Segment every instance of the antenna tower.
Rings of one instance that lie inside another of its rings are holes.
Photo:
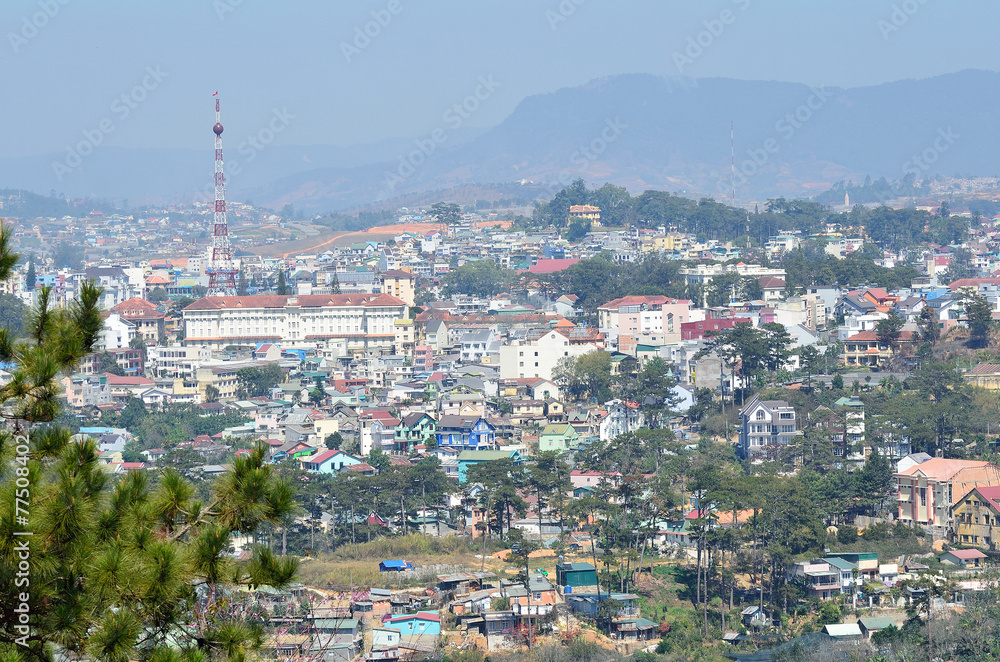
[[[218,296],[225,295],[234,295],[236,291],[236,276],[238,272],[232,259],[228,230],[225,196],[222,137],[223,129],[220,119],[220,102],[216,94],[215,106],[216,122],[213,128],[215,136],[215,171],[214,175],[215,193],[214,228],[211,257],[207,271],[209,278],[209,294]]]

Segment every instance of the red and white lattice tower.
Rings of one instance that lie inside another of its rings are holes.
[[[223,127],[220,121],[220,103],[217,97],[215,103],[216,122],[213,128],[215,135],[215,192],[214,229],[211,255],[207,272],[209,276],[209,294],[217,296],[222,295],[234,295],[236,291],[236,278],[238,271],[232,259],[228,230],[225,196],[225,184],[223,168],[223,154],[222,139]]]

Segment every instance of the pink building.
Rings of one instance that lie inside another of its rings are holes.
[[[737,322],[749,323],[747,319],[724,318],[722,319],[708,319],[701,321],[683,323],[680,328],[682,340],[695,340],[703,338],[707,334],[712,335],[731,330]]]
[[[433,348],[427,345],[419,345],[414,348],[413,366],[416,371],[432,371],[434,366],[433,357]]]

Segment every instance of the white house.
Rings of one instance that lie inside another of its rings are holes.
[[[99,336],[97,345],[99,350],[122,349],[129,348],[129,343],[135,335],[135,326],[130,322],[124,319],[118,313],[110,313],[105,320]]]
[[[549,380],[553,379],[553,371],[561,359],[568,357],[576,358],[599,348],[592,343],[580,344],[571,344],[569,338],[553,330],[546,333],[533,340],[514,341],[509,345],[500,348],[500,379],[530,378],[535,377]]]
[[[737,450],[740,458],[744,459],[763,454],[770,448],[788,445],[793,438],[802,434],[796,427],[796,411],[785,401],[763,401],[757,395],[740,411],[740,435]]]

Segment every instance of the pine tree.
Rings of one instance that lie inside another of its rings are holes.
[[[341,294],[341,289],[339,279],[335,272],[331,281],[330,282],[331,294]]]
[[[284,272],[283,270],[279,270],[278,276],[277,289],[277,295],[288,295],[288,289]]]
[[[147,473],[133,472],[116,481],[102,469],[95,440],[71,441],[70,431],[49,425],[59,413],[59,378],[72,371],[83,357],[93,351],[103,324],[100,309],[101,288],[90,281],[82,284],[78,299],[67,307],[55,308],[49,287],[42,287],[24,325],[24,336],[0,328],[0,360],[10,366],[11,380],[0,391],[0,408],[9,425],[0,433],[0,659],[13,661],[51,659],[56,655],[97,660],[242,660],[261,643],[260,614],[237,609],[238,585],[284,586],[293,579],[298,564],[256,547],[252,560],[238,564],[227,553],[233,532],[251,535],[261,524],[281,522],[293,512],[292,487],[276,478],[262,446],[234,461],[231,469],[211,486],[210,497],[202,503],[194,486],[171,468],[152,481]],[[0,226],[0,280],[9,276],[16,263],[9,227]]]
[[[243,271],[242,267],[238,273],[237,292],[238,296],[246,296],[248,293],[248,285],[244,270]]]

